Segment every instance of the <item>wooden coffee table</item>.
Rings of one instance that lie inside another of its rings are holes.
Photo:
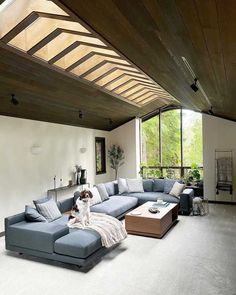
[[[154,202],[147,202],[125,215],[125,226],[128,233],[131,234],[160,238],[164,237],[163,236],[178,219],[178,204],[174,204],[170,203],[167,207],[158,207],[160,213],[153,214],[148,211],[149,207],[151,207]],[[140,212],[140,215],[134,215],[135,212]]]

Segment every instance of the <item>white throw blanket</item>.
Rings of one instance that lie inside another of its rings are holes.
[[[71,224],[68,223],[68,226],[72,228],[84,229],[87,229],[94,230],[99,233],[101,237],[102,245],[103,246],[107,248],[111,247],[116,244],[120,242],[127,237],[127,233],[124,226],[123,225],[120,221],[113,217],[105,214],[92,212],[90,218],[90,224],[85,226],[84,228],[82,226],[80,222],[78,222]]]

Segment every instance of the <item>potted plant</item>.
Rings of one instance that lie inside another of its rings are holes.
[[[115,179],[117,179],[118,171],[119,167],[123,165],[124,163],[124,151],[119,145],[115,145],[115,144],[111,146],[108,151],[108,156],[110,163],[110,167],[115,170]]]
[[[186,180],[187,184],[194,184],[194,182],[196,183],[200,181],[201,175],[200,176],[200,171],[197,164],[196,163],[192,163],[194,164],[191,164],[191,169],[188,173]]]

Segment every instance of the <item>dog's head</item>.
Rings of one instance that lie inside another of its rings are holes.
[[[84,190],[80,192],[79,200],[84,202],[88,202],[93,196],[91,192],[92,191],[86,190]]]

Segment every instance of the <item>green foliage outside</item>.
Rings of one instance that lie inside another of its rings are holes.
[[[180,110],[170,110],[162,113],[161,118],[162,154],[162,166],[170,167],[173,166],[181,166],[181,135],[180,128],[181,124],[180,119]],[[188,110],[183,110],[182,114],[183,140],[183,166],[195,166],[191,168],[196,170],[198,166],[202,166],[202,115]],[[142,161],[141,166],[160,166],[159,147],[159,116],[156,116],[142,123]],[[179,171],[171,168],[163,169],[163,173],[162,176],[159,168],[143,168],[143,177],[147,176],[150,177],[159,177],[161,176],[174,178],[179,176]],[[197,174],[194,178],[198,178]]]

